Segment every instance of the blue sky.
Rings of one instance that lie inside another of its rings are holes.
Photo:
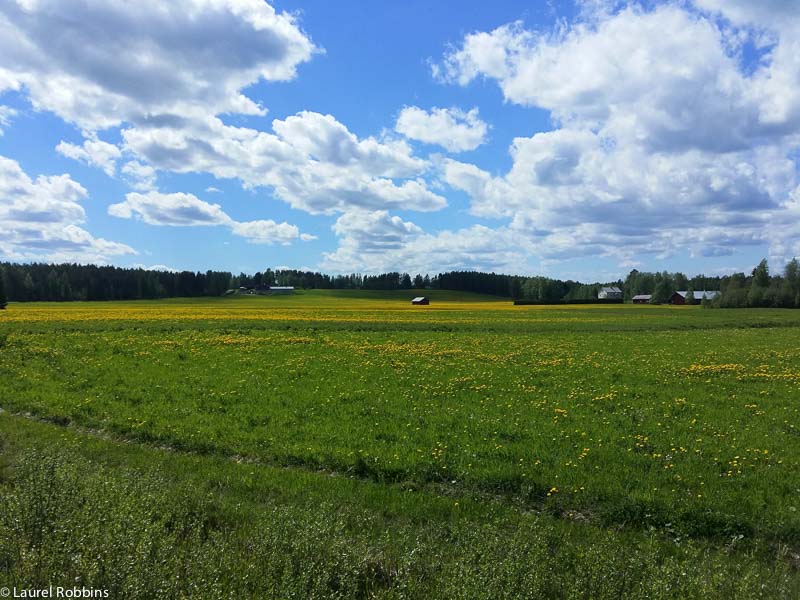
[[[73,261],[179,269],[253,271],[283,266],[337,272],[489,270],[591,280],[620,278],[632,268],[714,274],[749,269],[764,256],[777,268],[800,252],[800,51],[800,5],[790,0],[703,0],[643,3],[594,0],[559,2],[354,2],[231,0],[144,0],[133,6],[121,0],[0,0],[0,260]]]

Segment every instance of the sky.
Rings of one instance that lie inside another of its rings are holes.
[[[415,274],[467,269],[596,281],[618,279],[633,269],[715,274],[749,270],[764,257],[776,272],[800,250],[800,3],[795,0],[692,0],[628,2],[612,0],[510,1],[225,0],[0,0],[0,260],[108,264],[182,270],[260,271],[269,268],[300,268],[334,273],[403,271]]]

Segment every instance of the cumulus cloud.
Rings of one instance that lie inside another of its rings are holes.
[[[80,226],[86,221],[86,214],[80,202],[88,197],[86,189],[66,175],[52,176],[39,176],[34,180],[27,175],[16,161],[0,156],[0,222],[4,223],[0,231],[0,256],[8,260],[71,261],[84,262],[107,262],[110,257],[137,253],[127,245],[95,237]]]
[[[274,133],[226,125],[217,117],[190,120],[177,118],[148,127],[132,127],[123,131],[124,144],[128,150],[157,168],[179,172],[209,172],[220,178],[237,178],[249,187],[266,186],[273,188],[275,195],[294,207],[314,214],[343,212],[352,208],[382,209],[393,208],[428,211],[446,207],[446,199],[429,190],[422,176],[429,167],[428,162],[414,156],[408,144],[399,140],[359,139],[332,116],[306,111],[272,123]]]
[[[108,213],[113,216],[126,219],[136,219],[150,225],[183,227],[198,226],[225,226],[230,228],[233,234],[245,238],[251,243],[264,244],[279,244],[286,245],[301,237],[298,227],[287,223],[277,223],[272,220],[260,220],[245,222],[234,221],[219,205],[206,202],[189,193],[161,193],[154,190],[146,193],[128,192],[124,201],[108,206]]]
[[[210,204],[199,199],[192,194],[180,193],[165,194],[157,192],[127,194],[124,202],[108,206],[108,213],[115,217],[130,219],[135,217],[150,225],[181,226],[216,225],[227,225],[233,222],[218,204]]]
[[[232,232],[236,235],[246,238],[251,243],[272,245],[276,243],[286,245],[299,238],[300,234],[297,226],[288,224],[287,222],[277,223],[272,220],[257,220],[255,221],[235,223],[232,226]]]
[[[437,144],[452,152],[460,152],[473,150],[485,142],[488,129],[487,124],[480,119],[478,109],[474,108],[467,112],[457,108],[434,108],[429,112],[415,106],[406,107],[400,112],[395,126],[395,130],[408,138],[430,144]]]
[[[771,233],[788,215],[785,198],[797,185],[797,168],[793,158],[800,141],[800,65],[797,29],[778,28],[764,10],[746,10],[754,3],[696,0],[707,9],[724,8],[729,18],[773,28],[776,44],[749,73],[731,37],[740,34],[720,25],[712,16],[670,3],[648,11],[635,6],[617,9],[614,2],[587,3],[584,14],[592,17],[546,32],[526,30],[519,22],[468,35],[434,70],[438,77],[465,86],[478,77],[496,81],[508,102],[549,111],[557,128],[514,140],[510,150],[514,166],[500,177],[473,165],[448,159],[442,163],[442,180],[472,196],[471,210],[475,215],[508,219],[510,228],[527,237],[534,252],[545,258],[561,259],[579,255],[615,256],[621,265],[646,252],[663,258],[678,251],[707,256],[721,256],[745,245],[778,244]],[[775,0],[786,12],[792,14],[795,9]]]
[[[440,68],[445,77],[464,86],[477,77],[496,80],[507,100],[521,105],[548,109],[562,125],[599,128],[625,141],[640,142],[655,150],[704,149],[721,152],[744,149],[776,135],[796,132],[800,124],[796,92],[775,77],[787,70],[789,57],[781,58],[779,48],[770,63],[751,78],[742,73],[736,56],[730,56],[723,31],[712,21],[669,4],[647,13],[630,7],[594,25],[582,23],[547,34],[530,32],[517,23],[466,36],[461,48],[447,55]]]
[[[300,63],[309,60],[316,48],[290,15],[277,12],[263,0],[182,0],[166,3],[156,0],[142,0],[134,4],[121,0],[85,0],[76,4],[56,0],[38,0],[34,2],[0,2],[0,81],[6,89],[26,89],[35,108],[49,110],[87,130],[97,130],[162,114],[223,113],[262,114],[266,111],[240,91],[257,80],[277,81],[292,80]]]
[[[85,141],[81,146],[62,141],[56,146],[56,151],[67,157],[84,162],[87,164],[101,168],[109,177],[114,177],[116,170],[116,162],[121,156],[121,152],[117,146],[97,139],[90,139]]]
[[[495,270],[520,272],[526,270],[527,255],[524,248],[518,244],[525,244],[522,238],[504,227],[497,230],[478,225],[455,231],[446,230],[433,234],[426,233],[416,224],[391,215],[386,211],[357,211],[341,215],[332,227],[339,238],[338,248],[334,252],[324,253],[321,268],[335,272],[351,272],[355,270],[371,273],[391,271],[405,271],[422,273],[461,269]]]
[[[87,140],[81,145],[62,142],[57,151],[113,173],[124,155],[121,177],[139,192],[155,191],[157,171],[212,174],[221,179],[237,179],[247,188],[264,187],[293,207],[316,214],[333,214],[354,208],[371,209],[441,210],[446,199],[427,188],[428,161],[415,157],[407,141],[388,136],[359,138],[332,116],[306,111],[273,122],[271,131],[226,125],[219,114],[266,115],[266,108],[248,98],[243,90],[260,81],[284,81],[294,78],[298,67],[318,50],[291,15],[277,12],[264,0],[179,0],[166,4],[157,0],[144,0],[133,5],[123,0],[83,0],[77,4],[51,0],[0,3],[0,90],[15,89],[26,95],[36,109],[51,111],[82,129]],[[116,147],[97,140],[97,131],[119,126],[123,142]]]

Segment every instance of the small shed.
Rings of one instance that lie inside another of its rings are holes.
[[[635,295],[632,299],[633,303],[640,304],[647,304],[651,302],[652,295],[648,294],[641,294]]]
[[[598,294],[598,299],[617,299],[621,300],[623,297],[623,293],[620,288],[615,286],[609,287],[602,287]]]
[[[411,300],[412,305],[429,305],[430,303],[429,299],[426,297],[416,297]]]

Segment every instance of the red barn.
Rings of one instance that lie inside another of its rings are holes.
[[[703,290],[693,292],[694,300],[687,303],[691,304],[699,304],[703,299],[712,300],[720,293],[717,291],[707,291]],[[686,298],[688,294],[688,291],[678,291],[673,293],[670,299],[670,303],[676,305],[683,305],[687,304]]]

